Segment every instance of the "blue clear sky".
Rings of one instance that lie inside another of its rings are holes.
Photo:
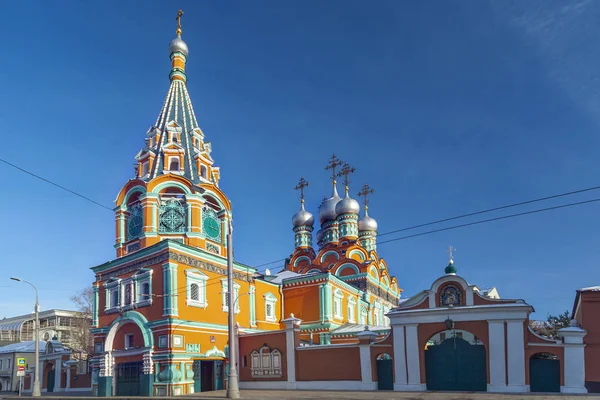
[[[133,158],[143,144],[144,135],[157,116],[169,84],[168,42],[174,37],[176,9],[183,8],[183,37],[189,45],[188,85],[198,120],[213,148],[213,155],[222,172],[222,187],[234,203],[236,259],[253,266],[286,257],[293,249],[291,218],[300,205],[293,189],[300,175],[309,179],[307,206],[312,213],[331,187],[323,167],[333,152],[356,168],[351,188],[355,194],[365,181],[377,190],[369,209],[384,232],[463,213],[599,184],[600,108],[599,3],[588,1],[362,1],[106,2],[3,2],[0,6],[0,84],[0,123],[3,129],[0,156],[110,206],[121,186],[133,175]],[[444,272],[447,245],[454,245],[459,274],[480,287],[496,286],[502,297],[522,297],[535,307],[537,319],[571,308],[576,288],[600,284],[598,215],[600,204],[594,204],[480,225],[381,245],[379,249],[407,295],[416,294]],[[1,164],[2,188],[0,204],[2,258],[0,264],[0,317],[31,311],[31,289],[7,279],[16,274],[39,285],[42,309],[71,307],[68,296],[94,281],[90,267],[114,258],[114,214]],[[547,205],[600,197],[599,191],[552,202]]]

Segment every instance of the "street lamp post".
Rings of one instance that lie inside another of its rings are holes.
[[[228,284],[227,288],[228,308],[228,326],[229,348],[229,364],[228,381],[226,398],[237,399],[240,397],[236,362],[237,361],[236,348],[236,336],[234,322],[234,313],[235,311],[234,300],[233,263],[232,226],[231,220],[229,220],[227,238],[227,280]]]
[[[32,390],[32,396],[37,397],[41,396],[39,378],[39,310],[38,291],[36,287],[31,283],[27,281],[15,277],[11,277],[10,279],[28,284],[34,288],[36,294],[35,307],[35,331],[34,335],[35,345],[35,359],[34,380]]]

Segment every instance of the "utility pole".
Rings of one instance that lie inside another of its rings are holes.
[[[234,291],[233,268],[233,259],[232,228],[231,214],[228,222],[227,245],[227,279],[228,319],[229,356],[229,364],[228,381],[226,397],[232,399],[237,399],[240,397],[237,371],[236,336],[234,321],[235,313],[235,302]]]
[[[12,277],[9,279],[28,284],[34,288],[36,294],[35,307],[35,327],[34,331],[35,349],[35,359],[34,380],[32,390],[32,397],[41,397],[39,378],[39,313],[39,306],[38,291],[36,287],[31,283],[16,277]]]

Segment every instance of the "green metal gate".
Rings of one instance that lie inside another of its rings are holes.
[[[377,359],[376,362],[377,368],[378,390],[393,390],[393,378],[392,359]]]
[[[461,391],[487,391],[486,356],[485,347],[482,345],[473,345],[461,338],[456,337],[444,340],[440,345],[431,345],[425,350],[426,384],[428,390]]]
[[[140,375],[143,373],[142,362],[131,362],[129,363],[121,363],[117,365],[116,372],[116,396],[139,396],[141,387],[140,380]]]
[[[553,359],[547,358],[536,358],[534,354],[529,362],[530,374],[530,392],[560,392],[560,362],[557,358]]]

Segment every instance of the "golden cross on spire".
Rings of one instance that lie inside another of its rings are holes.
[[[177,35],[181,35],[182,32],[181,27],[181,16],[185,15],[184,14],[182,10],[178,10],[177,17],[176,16],[177,24],[177,29],[176,31]]]
[[[450,245],[446,251],[449,253],[449,261],[453,261],[453,253],[457,250],[451,246]]]
[[[358,195],[363,197],[363,204],[365,207],[365,209],[368,209],[368,204],[369,202],[368,197],[369,195],[374,193],[375,192],[369,185],[365,183],[358,194]]]
[[[325,166],[325,170],[332,170],[332,173],[331,178],[335,184],[337,175],[336,173],[336,169],[337,167],[342,165],[342,161],[340,160],[333,154],[330,159],[329,163]]]
[[[353,173],[356,170],[347,163],[344,163],[342,170],[338,173],[339,178],[340,177],[344,176],[344,184],[347,189],[349,185],[349,175]]]
[[[294,189],[296,190],[300,190],[301,196],[301,202],[304,203],[304,188],[309,186],[309,182],[304,179],[306,178],[302,177],[301,177],[297,185],[296,185]]]

